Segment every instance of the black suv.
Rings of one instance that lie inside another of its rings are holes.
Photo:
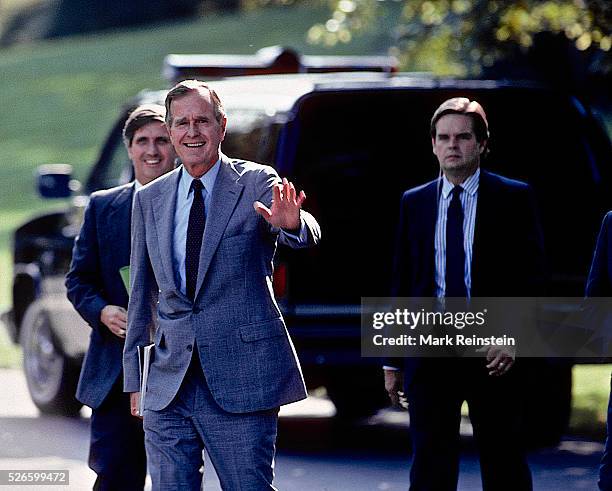
[[[273,165],[281,176],[289,177],[309,195],[304,206],[316,216],[324,233],[320,247],[305,251],[279,250],[274,279],[275,290],[297,349],[309,388],[325,386],[340,415],[355,417],[369,414],[386,404],[379,360],[360,357],[360,297],[387,296],[401,192],[436,177],[439,170],[430,148],[429,121],[433,110],[445,99],[461,95],[479,100],[487,110],[491,131],[490,154],[483,167],[530,183],[535,189],[543,223],[552,278],[551,296],[582,296],[598,228],[605,211],[612,208],[611,146],[607,134],[587,106],[577,98],[532,83],[437,79],[432,77],[370,72],[348,73],[242,76],[212,83],[227,107],[229,132],[223,146],[225,154]],[[68,210],[39,216],[19,228],[14,235],[13,309],[10,314],[12,337],[23,344],[27,379],[34,403],[43,411],[74,413],[79,407],[73,397],[78,371],[90,331],[66,300],[63,282],[70,260],[73,239],[79,228],[85,198],[79,196]],[[560,437],[568,420],[571,396],[571,366],[568,362],[542,361],[537,374],[525,386],[532,399],[530,415],[533,425],[552,439]],[[139,102],[163,100],[163,92],[142,92],[120,113],[84,186],[84,195],[131,180],[132,172],[119,134],[129,109]],[[43,195],[63,195],[70,177],[64,169],[53,169],[38,180]]]

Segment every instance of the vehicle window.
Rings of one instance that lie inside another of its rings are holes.
[[[261,111],[255,110],[242,110],[235,108],[227,108],[228,123],[227,132],[223,144],[223,152],[229,156],[258,162],[269,165],[273,164],[273,145],[271,145],[278,127],[269,119],[271,118]]]
[[[101,183],[105,187],[112,187],[129,182],[133,177],[132,167],[124,144],[121,138],[115,138],[114,144],[111,152],[108,164],[105,169]]]
[[[584,120],[568,98],[544,91],[531,92],[505,91],[491,94],[485,102],[492,106],[488,113],[490,126],[494,131],[491,142],[491,157],[488,167],[497,172],[529,182],[535,190],[542,221],[549,264],[552,275],[551,294],[582,296],[584,292],[585,278],[590,266],[594,244],[604,211],[612,205],[608,192],[610,181],[609,171],[603,160],[598,161]]]
[[[126,150],[122,140],[122,130],[124,122],[124,117],[117,122],[107,138],[96,164],[92,170],[87,183],[87,192],[90,193],[97,190],[110,188],[122,184],[126,183],[133,179],[133,170]]]
[[[596,236],[604,211],[612,206],[612,199],[605,191],[611,178],[596,158],[581,117],[568,99],[543,91],[516,89],[465,91],[438,89],[433,90],[400,90],[316,93],[303,101],[295,121],[282,135],[280,148],[288,148],[282,141],[294,141],[295,155],[277,155],[277,163],[291,157],[293,164],[291,172],[298,185],[306,190],[308,197],[305,207],[316,215],[321,225],[324,238],[319,246],[291,264],[291,293],[295,301],[318,302],[359,303],[361,296],[386,296],[388,292],[400,198],[403,191],[437,177],[439,167],[431,151],[429,121],[435,108],[447,98],[463,94],[481,101],[487,112],[491,129],[491,153],[482,167],[506,176],[527,181],[534,187],[541,214],[554,284],[554,294],[582,296]]]
[[[404,190],[435,178],[438,172],[431,153],[428,128],[429,104],[418,96],[397,91],[367,92],[321,94],[303,102],[296,123],[299,133],[294,162],[295,181],[307,192],[306,209],[312,211],[320,222],[324,239],[318,248],[308,253],[307,258],[291,264],[291,290],[293,298],[315,302],[360,303],[360,296],[387,296],[388,292],[400,198]]]

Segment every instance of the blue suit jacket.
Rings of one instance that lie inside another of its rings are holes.
[[[119,274],[119,269],[129,264],[130,254],[130,222],[132,198],[134,191],[134,182],[118,187],[93,193],[86,209],[83,224],[74,246],[71,266],[66,278],[68,298],[79,313],[92,328],[89,347],[84,360],[77,390],[77,399],[92,408],[97,408],[103,401],[122,372],[122,360],[123,340],[113,334],[100,320],[101,310],[108,304],[121,306],[127,308],[128,295]]]
[[[527,184],[481,170],[479,185],[472,259],[472,282],[471,297],[537,296],[543,293],[546,275],[542,234],[531,189]],[[403,297],[435,297],[435,272],[434,239],[438,208],[438,179],[429,183],[405,192],[402,198],[393,277],[392,295]],[[406,367],[407,380],[419,363],[419,359],[395,360],[385,361],[392,366]]]
[[[173,265],[173,227],[177,190],[181,167],[144,187],[135,196],[132,230],[131,291],[128,313],[128,328],[124,354],[124,391],[139,391],[137,346],[149,343],[149,333],[156,327],[154,360],[150,369],[145,409],[161,410],[169,404],[178,391],[191,360],[193,347],[197,345],[202,368],[215,401],[226,411],[240,413],[269,409],[307,397],[297,357],[272,291],[273,260],[278,240],[292,247],[306,247],[318,242],[320,235],[318,224],[310,214],[301,211],[301,219],[307,230],[307,240],[302,243],[272,227],[254,211],[253,202],[258,200],[270,206],[273,186],[281,181],[273,168],[222,156],[221,165],[211,197],[201,251],[194,303],[180,291]]]
[[[586,286],[586,297],[605,297],[612,296],[612,286],[611,282],[612,274],[612,241],[610,240],[612,225],[612,212],[608,212],[604,218],[602,224],[597,241],[593,259]]]

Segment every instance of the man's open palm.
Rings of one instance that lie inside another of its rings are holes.
[[[283,183],[275,185],[273,191],[273,199],[271,208],[267,207],[259,201],[254,202],[254,208],[263,218],[275,227],[290,230],[297,230],[300,226],[300,208],[306,197],[305,193],[302,191],[298,194],[293,184],[285,178],[283,178]]]

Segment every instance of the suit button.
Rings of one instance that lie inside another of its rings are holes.
[[[199,314],[201,311],[201,309],[197,307],[194,307],[192,311],[195,314]]]
[[[193,348],[193,347],[190,343],[187,347],[187,351],[191,352]]]

